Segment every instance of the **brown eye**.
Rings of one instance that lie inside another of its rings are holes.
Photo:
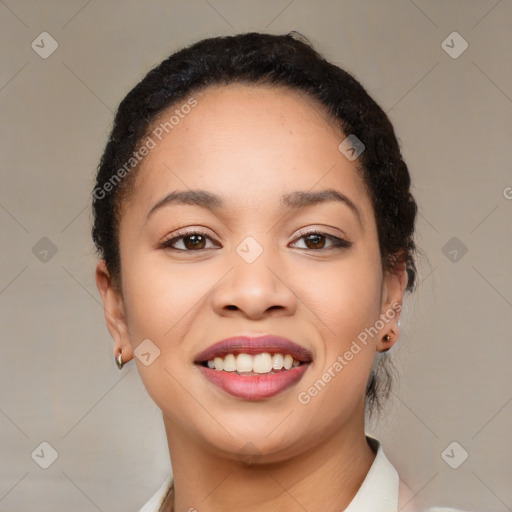
[[[319,234],[313,233],[305,237],[306,243],[310,249],[321,249],[324,247],[326,239],[325,236]],[[308,244],[309,241],[309,246]]]
[[[205,241],[206,241],[205,237],[202,235],[194,234],[196,235],[192,235],[184,237],[183,238],[185,247],[190,250],[199,249],[203,249],[205,245]]]
[[[212,247],[207,247],[208,240],[218,246],[218,242],[214,241],[210,236],[205,233],[199,232],[189,232],[187,233],[181,233],[167,240],[160,244],[162,248],[167,248],[179,251],[186,252],[198,251],[210,248]]]
[[[295,243],[301,240],[305,242],[305,247],[298,247],[299,249],[322,250],[326,250],[338,248],[346,248],[351,247],[352,243],[338,237],[317,231],[312,231],[310,232],[302,233],[302,236],[296,239]],[[326,246],[326,241],[330,244]]]

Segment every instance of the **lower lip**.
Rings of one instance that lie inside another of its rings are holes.
[[[229,394],[233,396],[247,400],[260,400],[272,397],[282,392],[300,380],[307,369],[308,364],[301,364],[300,366],[274,373],[257,375],[241,375],[235,372],[231,372],[221,371],[202,366],[199,367],[203,375],[211,382]]]

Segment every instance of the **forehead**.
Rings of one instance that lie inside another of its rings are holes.
[[[172,190],[193,188],[208,189],[226,198],[226,206],[248,207],[261,205],[272,198],[294,190],[309,190],[335,187],[356,199],[367,203],[366,191],[356,162],[351,162],[339,151],[338,146],[345,136],[322,104],[305,93],[282,87],[231,84],[208,88],[185,98],[165,111],[155,120],[149,135],[153,139],[154,147],[142,161],[131,196],[132,204],[153,203]],[[182,107],[193,104],[193,108]]]

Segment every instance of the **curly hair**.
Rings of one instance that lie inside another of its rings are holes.
[[[111,133],[99,165],[93,195],[94,224],[92,230],[92,237],[100,257],[104,259],[113,280],[120,287],[121,264],[118,231],[123,202],[133,186],[138,166],[129,172],[121,172],[137,152],[137,147],[148,133],[159,114],[193,94],[210,86],[226,85],[234,82],[290,88],[304,92],[318,101],[345,135],[354,135],[364,143],[365,149],[357,161],[372,204],[376,221],[381,259],[384,270],[394,270],[398,264],[405,264],[408,277],[407,290],[413,290],[416,278],[414,231],[417,206],[410,189],[410,175],[402,156],[392,124],[386,114],[352,75],[328,61],[312,47],[305,37],[296,32],[278,35],[251,32],[237,35],[204,39],[174,53],[149,72],[127,95],[120,104],[116,113]],[[380,409],[380,395],[388,396],[391,380],[389,368],[377,357],[367,385],[367,404],[370,410],[376,405]]]

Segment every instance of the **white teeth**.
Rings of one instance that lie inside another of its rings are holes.
[[[273,359],[273,369],[278,370],[282,369],[284,365],[284,358],[282,354],[274,354]]]
[[[262,353],[254,356],[253,361],[253,371],[256,373],[269,373],[272,369],[272,356],[268,353]]]
[[[235,357],[233,354],[229,354],[224,358],[223,369],[224,371],[233,372],[237,370],[237,367]]]
[[[285,354],[279,353],[273,354],[267,352],[254,355],[243,353],[236,355],[230,353],[223,357],[216,357],[212,360],[206,361],[209,368],[221,371],[244,373],[248,373],[252,372],[260,374],[265,374],[273,371],[286,370],[300,366],[300,361],[296,360],[289,354]]]
[[[237,372],[251,372],[253,367],[252,355],[242,353],[237,356],[236,361],[236,366]]]

